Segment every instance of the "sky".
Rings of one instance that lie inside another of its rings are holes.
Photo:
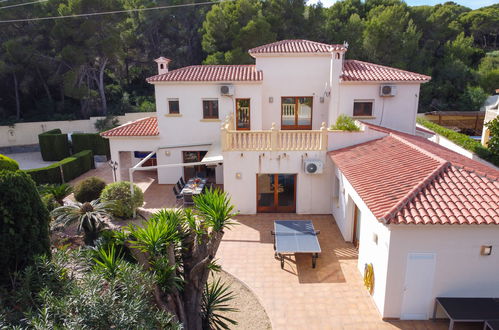
[[[498,0],[452,0],[459,4],[463,5],[472,9],[476,9],[482,7],[492,5],[498,2]],[[445,0],[405,0],[406,3],[411,6],[426,5],[434,5],[446,2]],[[328,7],[338,0],[321,0],[324,6],[324,7]],[[309,0],[308,3],[311,4],[316,3],[320,0]]]

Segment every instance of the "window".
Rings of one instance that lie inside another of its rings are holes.
[[[168,99],[168,104],[169,114],[179,114],[179,100],[177,99]]]
[[[355,101],[354,104],[353,115],[354,117],[359,116],[372,116],[373,101]]]
[[[203,118],[206,119],[218,119],[219,117],[218,104],[218,100],[203,100]]]
[[[281,118],[281,129],[312,129],[312,97],[282,97],[281,102],[282,107]]]

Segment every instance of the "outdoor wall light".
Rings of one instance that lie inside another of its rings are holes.
[[[491,255],[492,250],[492,246],[488,246],[484,245],[482,246],[481,247],[480,254],[483,256],[487,256]]]
[[[245,156],[244,155],[242,152],[240,155],[241,158]]]
[[[374,232],[372,238],[374,243],[377,245],[378,243],[378,235],[375,233]]]
[[[242,173],[241,172],[237,172],[235,176],[237,180],[238,179],[241,179],[242,177]]]
[[[165,156],[170,156],[171,154],[169,150],[166,150],[165,152]]]
[[[273,103],[274,100],[273,97],[269,97],[269,103]]]
[[[319,99],[320,103],[324,103],[324,97],[320,97]]]

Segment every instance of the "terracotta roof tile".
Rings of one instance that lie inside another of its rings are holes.
[[[154,76],[147,78],[147,81],[151,83],[158,82],[167,82],[172,81],[179,82],[196,81],[200,82],[205,81],[218,81],[222,82],[239,81],[260,81],[263,79],[263,75],[262,71],[257,71],[255,65],[194,65],[173,70],[163,74]]]
[[[144,118],[128,123],[122,125],[107,131],[101,133],[101,136],[106,137],[129,136],[155,136],[159,135],[157,120],[156,116]]]
[[[399,69],[361,61],[355,60],[345,60],[343,66],[343,73],[341,77],[342,81],[415,81],[424,82],[429,81],[432,77]]]
[[[271,54],[294,53],[314,53],[318,54],[325,53],[330,53],[334,51],[346,51],[347,49],[345,45],[333,44],[328,44],[305,40],[295,39],[297,40],[283,40],[253,48],[248,51],[250,55],[261,54]]]
[[[372,212],[379,220],[389,224],[499,224],[499,172],[493,168],[453,152],[434,143],[418,137],[368,124],[373,128],[385,131],[388,135],[382,138],[346,148],[329,152],[330,157],[339,168]]]

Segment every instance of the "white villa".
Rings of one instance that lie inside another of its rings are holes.
[[[373,298],[382,318],[427,319],[431,317],[435,297],[499,297],[499,171],[455,153],[415,135],[420,84],[428,82],[431,77],[398,69],[344,58],[348,47],[303,40],[285,40],[250,49],[249,53],[256,61],[255,65],[198,65],[168,71],[169,58],[157,58],[159,74],[147,79],[155,88],[157,115],[126,124],[101,134],[110,140],[111,157],[120,164],[123,153],[132,153],[135,166],[129,170],[132,178],[134,171],[156,169],[159,184],[175,184],[181,177],[188,178],[201,175],[218,184],[222,184],[241,214],[265,212],[311,214],[332,214],[345,240],[353,242],[359,248],[358,267],[362,274],[367,264],[372,265],[374,272]],[[354,118],[360,129],[357,133],[329,129],[341,114]]]

